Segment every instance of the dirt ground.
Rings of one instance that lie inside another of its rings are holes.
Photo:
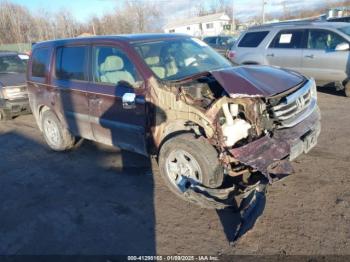
[[[56,153],[48,149],[31,115],[19,117],[12,121],[0,123],[0,254],[145,254],[182,254],[186,255],[207,254],[285,254],[289,255],[350,254],[350,100],[337,93],[320,90],[319,103],[322,114],[322,132],[317,146],[307,155],[298,158],[294,165],[296,173],[269,187],[265,209],[253,228],[234,243],[230,242],[237,223],[237,215],[230,212],[219,212],[201,209],[176,198],[163,184],[159,175],[151,172],[149,160],[131,153],[85,141],[69,153]]]

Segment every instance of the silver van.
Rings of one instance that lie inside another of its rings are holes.
[[[297,71],[304,75],[314,78],[319,86],[332,85],[339,90],[344,89],[346,96],[350,97],[350,83],[349,79],[350,73],[350,23],[334,22],[286,22],[252,27],[242,34],[236,42],[229,53],[229,58],[236,64],[257,64],[277,66]]]

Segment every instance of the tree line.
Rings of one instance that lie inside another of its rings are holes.
[[[153,3],[139,0],[126,0],[122,6],[101,17],[93,16],[87,21],[82,23],[76,20],[71,12],[66,9],[62,9],[54,13],[49,12],[46,10],[40,10],[34,13],[29,11],[26,7],[7,1],[0,1],[0,44],[23,43],[29,43],[46,40],[71,37],[75,37],[85,33],[98,35],[130,33],[151,32],[160,31],[161,10]]]
[[[7,1],[0,0],[0,44],[25,43],[29,43],[46,40],[79,36],[84,33],[95,35],[122,34],[127,33],[161,32],[166,16],[169,11],[162,8],[161,2],[154,1],[134,0],[125,0],[112,11],[100,17],[96,16],[91,17],[88,21],[82,22],[77,21],[71,12],[65,8],[53,13],[43,9],[36,12],[31,12],[24,6]],[[316,8],[311,8],[304,10],[291,10],[288,6],[288,0],[283,0],[281,7],[281,12],[277,15],[272,16],[267,13],[267,19],[277,18],[284,19],[291,19],[307,17],[323,13],[328,8],[338,6],[350,6],[350,0],[339,0],[336,2],[325,2]],[[218,12],[224,12],[231,17],[234,11],[232,7],[232,0],[213,0],[209,6],[205,0],[198,0],[193,4],[194,10],[192,15],[196,15],[200,16]],[[259,21],[259,17],[251,17],[252,20]],[[238,24],[239,22],[236,18],[234,23]]]

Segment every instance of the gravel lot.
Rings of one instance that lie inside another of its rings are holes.
[[[18,117],[14,120],[0,123],[0,254],[185,254],[189,255],[202,254],[305,254],[350,254],[350,100],[337,93],[321,91],[318,98],[322,114],[322,132],[317,147],[294,163],[296,173],[269,187],[265,209],[252,230],[233,243],[229,241],[237,224],[237,217],[234,213],[202,209],[177,199],[163,184],[157,171],[152,176],[149,160],[137,155],[87,141],[82,142],[75,150],[68,153],[56,153],[48,149],[31,115]]]

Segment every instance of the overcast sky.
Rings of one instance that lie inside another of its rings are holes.
[[[54,12],[62,8],[70,10],[77,19],[83,22],[85,21],[94,14],[100,16],[111,11],[117,6],[121,4],[124,0],[29,0],[10,0],[10,2],[18,3],[27,7],[32,11],[36,12],[40,12],[40,9],[45,9],[49,11]],[[193,10],[196,0],[141,0],[146,2],[148,1],[155,2],[165,10],[170,12],[166,20],[171,20],[188,17],[193,14]],[[232,2],[234,6],[235,12],[238,18],[245,19],[260,14],[263,0],[233,0]],[[309,8],[319,5],[325,2],[337,2],[337,0],[286,0],[286,4],[290,10]],[[275,13],[282,12],[282,7],[281,3],[285,0],[265,0],[267,3],[265,8],[267,12]],[[206,0],[205,2],[209,7],[213,0]]]

